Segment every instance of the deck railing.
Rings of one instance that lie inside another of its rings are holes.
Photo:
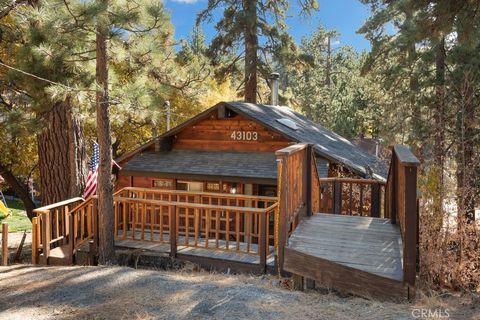
[[[307,144],[296,144],[280,150],[276,152],[277,162],[279,214],[276,223],[276,230],[278,230],[276,237],[277,257],[280,268],[280,272],[282,272],[284,257],[284,248],[287,242],[289,236],[295,229],[301,219],[311,213],[311,192],[312,182],[311,178],[312,174],[312,160],[311,145]]]
[[[277,198],[273,197],[225,193],[203,192],[198,192],[175,190],[171,190],[151,188],[126,187],[114,193],[114,196],[145,199],[193,203],[197,203],[213,205],[220,205],[241,207],[262,208],[267,208],[276,202]]]
[[[47,260],[52,249],[59,247],[68,245],[72,234],[69,227],[69,220],[70,212],[78,205],[84,203],[84,199],[79,197],[38,208],[33,211],[37,215],[32,220],[32,262],[35,263],[47,264]],[[43,256],[40,256],[40,252],[42,252]]]
[[[98,201],[97,196],[92,196],[84,202],[71,210],[71,211],[67,216],[67,220],[70,230],[70,234],[72,234],[71,242],[69,243],[72,256],[83,246],[88,246],[88,250],[97,252],[98,244],[97,232],[98,228],[98,216],[97,209]]]
[[[400,145],[395,145],[392,150],[392,159],[390,165],[386,189],[385,216],[391,219],[392,223],[396,223],[399,225],[403,242],[403,261],[404,283],[408,284],[409,292],[409,296],[415,293],[410,291],[414,289],[415,284],[418,244],[418,227],[419,219],[417,191],[417,168],[420,164],[419,160],[415,157],[409,149]]]
[[[381,217],[383,212],[383,203],[385,188],[385,183],[371,179],[333,178],[322,178],[318,179],[319,189],[318,195],[320,199],[316,199],[319,203],[319,212],[346,215]]]
[[[273,251],[273,225],[276,203],[267,208],[256,208],[214,205],[176,201],[170,201],[134,198],[116,197],[114,198],[115,210],[115,237],[119,240],[131,240],[170,244],[172,255],[176,255],[178,247],[191,247],[257,255],[260,255],[260,265],[266,264],[266,259]]]
[[[114,239],[170,244],[171,255],[176,256],[178,247],[192,247],[210,250],[218,250],[259,256],[260,266],[266,268],[267,257],[273,253],[274,235],[274,222],[277,209],[276,198],[239,195],[179,191],[136,188],[126,188],[114,193]],[[98,243],[98,222],[97,197],[93,196],[85,201],[79,198],[38,209],[41,228],[35,227],[36,233],[45,238],[47,224],[40,221],[49,221],[58,224],[64,232],[49,233],[53,235],[61,234],[63,242],[57,244],[68,249],[68,256],[73,258],[67,262],[72,263],[75,252],[82,246],[88,244],[91,250],[96,250]],[[48,264],[49,250],[41,245],[46,241],[52,243],[47,235],[47,240],[37,241],[38,236],[35,234],[32,246],[36,249],[32,253],[34,263]],[[51,217],[48,210],[54,210],[55,214],[54,219],[47,220]]]

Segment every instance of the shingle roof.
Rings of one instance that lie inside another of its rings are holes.
[[[177,174],[210,175],[214,176],[271,179],[275,180],[277,177],[277,171],[275,154],[271,153],[235,152],[222,152],[202,151],[180,150],[171,150],[173,151],[151,152],[145,152],[136,156],[125,164],[122,170],[125,174],[154,172],[158,173]]]
[[[252,118],[275,130],[280,132],[298,142],[309,143],[314,144],[314,148],[317,153],[331,161],[341,164],[362,175],[368,175],[367,166],[373,171],[373,177],[382,180],[386,180],[388,172],[387,166],[381,159],[369,154],[350,141],[314,122],[287,107],[281,106],[276,106],[238,102],[226,102],[225,105],[233,110],[250,118]],[[276,121],[283,118],[291,120],[296,123],[298,129],[294,130]]]
[[[160,138],[171,136],[179,132],[184,128],[204,118],[213,110],[222,106],[226,107],[253,120],[261,123],[265,126],[282,134],[292,140],[301,143],[313,143],[315,151],[317,155],[334,163],[340,164],[359,174],[364,177],[375,178],[379,180],[386,181],[388,170],[386,163],[382,160],[374,156],[369,154],[353,143],[330,130],[308,119],[304,116],[294,111],[287,107],[245,103],[243,102],[222,102],[163,134]],[[144,150],[156,141],[152,140],[126,156],[121,157],[117,162],[131,156]],[[287,119],[294,122],[298,128],[295,130],[277,121],[280,119]],[[321,164],[317,164],[320,175],[328,174],[328,165]],[[138,163],[136,159],[142,156],[137,154],[129,163]],[[189,162],[182,162],[182,170],[189,166]],[[216,156],[212,161],[218,161]],[[198,151],[192,151],[193,153],[198,154]],[[229,153],[221,152],[223,154]]]

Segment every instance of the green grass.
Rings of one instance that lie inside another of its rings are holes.
[[[23,206],[22,202],[17,200],[7,200],[7,204],[12,213],[7,217],[0,214],[0,223],[7,222],[9,227],[9,232],[27,231],[31,231],[32,226],[30,221],[27,216]]]

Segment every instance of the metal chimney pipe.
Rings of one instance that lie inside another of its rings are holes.
[[[167,131],[171,130],[170,129],[171,113],[170,103],[168,100],[164,102],[164,105],[166,109],[166,117]]]
[[[279,104],[279,98],[278,94],[279,88],[279,82],[280,74],[275,72],[270,75],[271,85],[271,105],[276,106],[280,105]]]

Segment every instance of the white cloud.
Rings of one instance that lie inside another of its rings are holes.
[[[172,0],[170,1],[180,3],[187,4],[193,4],[199,1],[200,0]]]

